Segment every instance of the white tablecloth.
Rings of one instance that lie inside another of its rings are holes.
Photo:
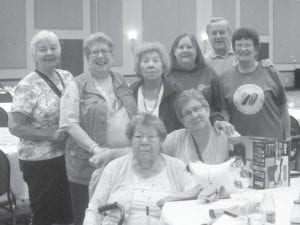
[[[276,225],[286,225],[290,224],[289,221],[290,214],[293,204],[293,200],[297,199],[300,189],[300,178],[293,178],[291,181],[291,187],[282,188],[278,188],[263,190],[250,190],[246,192],[233,194],[231,199],[221,200],[212,203],[202,204],[195,200],[186,201],[170,202],[165,204],[162,210],[161,216],[161,220],[162,224],[169,225],[198,225],[208,223],[210,220],[208,213],[209,209],[222,208],[227,208],[236,204],[241,201],[254,200],[261,201],[265,192],[272,192],[276,207]]]
[[[20,170],[19,166],[19,162],[17,154],[17,150],[18,138],[10,134],[7,127],[4,128],[2,126],[0,129],[0,148],[8,157],[10,163],[11,171],[11,188],[12,192],[16,195],[17,200],[21,200],[28,199],[28,189],[27,185],[24,181],[22,172]]]

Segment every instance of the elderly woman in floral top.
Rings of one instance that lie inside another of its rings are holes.
[[[33,37],[30,45],[33,59],[35,64],[35,71],[31,72],[20,81],[15,90],[9,122],[9,128],[11,133],[20,138],[18,149],[18,154],[23,175],[25,181],[28,185],[29,191],[30,204],[33,216],[33,225],[69,224],[73,222],[69,189],[66,173],[64,154],[64,144],[66,136],[63,130],[59,129],[59,116],[60,96],[68,82],[72,79],[72,75],[67,71],[55,69],[59,62],[61,49],[57,36],[53,33],[49,31],[41,31]]]

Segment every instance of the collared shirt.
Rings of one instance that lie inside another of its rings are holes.
[[[25,115],[29,118],[26,122],[27,126],[37,129],[48,129],[55,130],[59,128],[60,99],[53,91],[47,83],[36,74],[36,72],[32,72],[24,77],[18,84],[15,90],[15,94],[13,100],[11,112],[19,112]],[[54,142],[42,140],[33,140],[20,138],[20,141],[18,147],[18,153],[19,159],[24,160],[32,161],[52,159],[53,158],[58,157],[64,154],[64,146],[55,144]],[[65,85],[66,85],[72,80],[73,76],[67,70],[55,70],[59,73]],[[58,82],[57,87],[60,91],[63,91],[63,84]]]
[[[219,76],[220,75],[227,70],[237,63],[236,57],[235,56],[232,50],[231,50],[224,56],[217,55],[213,50],[209,52],[205,55],[205,57],[206,63],[212,67],[216,72]]]

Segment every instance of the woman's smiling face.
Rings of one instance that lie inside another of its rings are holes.
[[[181,38],[181,39],[178,43],[178,45],[175,50],[174,53],[175,56],[178,64],[181,65],[187,64],[188,65],[193,65],[195,64],[196,56],[196,50],[192,43],[192,42],[188,36],[185,36]]]
[[[256,60],[257,55],[258,53],[257,49],[255,47],[252,39],[242,39],[240,40],[236,40],[234,44],[234,52],[236,56],[239,61],[243,61]]]
[[[46,39],[37,43],[35,53],[33,57],[37,67],[41,66],[46,67],[50,67],[55,68],[59,63],[61,50],[58,42],[50,39]]]
[[[111,65],[113,61],[112,59],[112,55],[111,50],[107,44],[102,42],[96,42],[91,46],[90,53],[88,57],[88,63],[89,69],[92,74],[100,74],[98,73],[109,71]]]

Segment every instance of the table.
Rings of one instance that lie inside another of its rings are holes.
[[[17,200],[24,200],[29,198],[28,193],[28,189],[27,185],[24,181],[22,172],[20,170],[19,166],[19,162],[17,152],[17,146],[19,139],[16,137],[10,134],[8,128],[6,127],[1,127],[0,130],[0,148],[8,157],[10,163],[11,171],[11,181],[10,179],[12,193],[13,192],[15,195]]]
[[[210,221],[208,210],[214,208],[227,208],[235,204],[240,201],[247,200],[252,200],[261,201],[265,192],[272,192],[276,207],[276,225],[286,225],[290,224],[289,219],[290,213],[293,205],[293,201],[298,197],[300,189],[300,178],[292,178],[290,187],[278,188],[262,190],[251,190],[241,193],[236,193],[231,195],[231,199],[221,200],[215,202],[204,204],[199,203],[199,201],[195,200],[172,202],[166,203],[163,208],[161,214],[161,220],[162,224],[167,225],[198,225],[206,223]]]

